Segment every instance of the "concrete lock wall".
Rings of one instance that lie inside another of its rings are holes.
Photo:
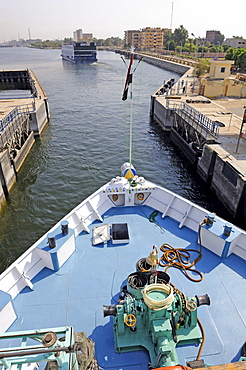
[[[38,129],[39,133],[41,133],[44,127],[47,122],[48,119],[47,116],[46,108],[44,100],[39,108],[38,108],[36,113],[37,117],[37,121]]]
[[[211,183],[211,189],[215,192],[218,197],[227,207],[233,216],[237,216],[237,211],[240,206],[241,195],[243,194],[245,183],[245,179],[229,162],[225,161],[221,157],[217,155],[214,167],[214,170]]]
[[[138,59],[143,56],[143,60],[148,63],[154,65],[158,67],[172,71],[183,75],[184,74],[190,69],[190,66],[187,66],[173,62],[162,59],[157,58],[145,55],[146,54],[136,54]]]
[[[216,150],[212,149],[218,144],[211,145],[213,146],[205,144],[203,149],[203,153],[201,157],[198,160],[197,167],[197,171],[201,178],[206,182],[210,184],[213,173],[215,160],[216,158]]]
[[[6,112],[9,111],[9,103],[11,107],[16,106],[16,111],[20,110],[21,113],[24,106],[24,111],[29,122],[30,131],[27,138],[20,148],[19,145],[15,147],[11,148],[11,156],[9,150],[4,150],[0,155],[0,204],[6,201],[9,195],[9,192],[16,180],[17,173],[19,170],[35,141],[34,136],[40,134],[49,120],[50,116],[48,99],[41,85],[32,71],[25,70],[23,71],[7,71],[0,72],[0,83],[4,84],[9,83],[13,84],[13,89],[15,89],[17,84],[22,83],[21,87],[27,87],[22,84],[28,84],[27,88],[31,88],[32,92],[31,96],[27,97],[25,102],[21,102],[16,98],[11,99],[10,101],[6,100],[7,107]],[[16,118],[10,115],[9,125],[14,128],[13,123]],[[21,121],[18,121],[18,130],[22,130]],[[15,128],[12,133],[13,137],[15,134]],[[16,156],[12,159],[13,152]],[[25,111],[28,106],[29,111]],[[9,130],[8,126],[5,130]]]
[[[0,205],[3,204],[6,200],[6,199],[2,186],[0,186]]]
[[[46,100],[41,100],[43,101],[38,101],[38,103],[36,105],[36,110],[35,112],[30,114],[30,130],[34,132],[34,135],[39,135],[42,131],[46,124],[49,120],[49,114],[48,105],[46,102]]]
[[[245,177],[236,169],[235,164],[231,163],[227,155],[224,151],[217,143],[213,145],[205,145],[203,149],[203,155],[199,158],[197,166],[197,171],[203,180],[208,183],[219,199],[228,209],[233,216],[235,216],[239,213],[243,216],[246,212],[243,205],[245,202]]]
[[[14,168],[11,163],[9,156],[8,150],[7,149],[0,153],[0,198],[2,202],[6,200],[8,196],[9,192],[9,191],[15,182],[16,180],[16,174]]]
[[[238,217],[246,219],[246,176],[240,172],[241,170],[237,164],[237,159],[228,156],[228,152],[224,150],[221,144],[213,143],[205,144],[201,153],[196,156],[196,152],[192,152],[188,143],[172,128],[174,120],[172,109],[168,109],[167,100],[168,97],[158,96],[158,90],[151,98],[151,105],[150,107],[152,118],[158,122],[164,131],[171,131],[170,139],[179,147],[189,160],[189,161],[195,165],[197,172],[228,210],[233,217]],[[242,98],[246,92],[245,81],[235,81],[235,79],[230,78],[223,80],[211,81],[202,79],[203,87],[207,89],[205,95],[211,95],[215,96],[224,95],[233,95]],[[169,69],[165,61],[161,61],[158,65]],[[214,111],[216,115],[219,109],[215,103]],[[155,59],[152,64],[157,65]],[[146,61],[150,63],[151,57]],[[172,96],[172,100],[178,96]]]
[[[170,130],[173,125],[173,116],[171,116],[171,110],[167,110],[163,104],[161,103],[156,99],[155,98],[153,109],[153,118],[162,126],[164,130],[170,131]]]
[[[33,132],[31,132],[28,137],[26,141],[19,151],[17,156],[16,157],[13,161],[14,163],[15,171],[17,171],[18,172],[22,165],[29,152],[35,141]]]

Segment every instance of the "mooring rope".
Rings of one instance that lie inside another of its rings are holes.
[[[165,273],[170,267],[174,267],[183,270],[184,274],[186,275],[188,279],[195,282],[199,282],[203,280],[203,274],[199,271],[193,268],[196,263],[202,258],[201,230],[202,225],[207,221],[203,220],[199,225],[198,235],[198,239],[200,247],[199,251],[194,249],[174,248],[169,243],[165,243],[159,248],[163,253],[159,261],[159,265],[165,268]],[[190,276],[189,272],[191,272],[199,275],[201,278],[195,279]],[[198,253],[198,256],[191,262],[191,252]]]
[[[152,223],[153,223],[161,229],[161,233],[165,233],[165,229],[160,225],[158,221],[156,221],[156,217],[157,217],[159,213],[160,212],[156,210],[154,211],[149,215],[148,220]]]
[[[191,254],[191,252],[194,252],[199,253],[199,251],[192,249],[175,248],[170,245],[167,242],[160,247],[160,249],[163,253],[159,261],[159,265],[163,267],[165,267],[165,273],[170,267],[174,267],[183,270],[184,273],[191,281],[198,282],[202,281],[203,277],[202,273],[199,271],[192,268],[197,261],[200,255],[192,262],[190,262]],[[199,279],[195,279],[190,276],[188,272],[190,271],[199,275],[200,277]]]

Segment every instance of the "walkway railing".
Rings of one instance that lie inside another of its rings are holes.
[[[35,112],[35,103],[30,103],[32,104],[29,104],[17,106],[11,111],[2,119],[0,121],[0,131],[2,131],[14,121],[16,117],[20,114],[29,114]]]
[[[2,150],[7,146],[11,146],[12,141],[15,142],[20,135],[24,127],[29,130],[29,114],[35,112],[35,103],[29,104],[15,107],[12,111],[7,114],[0,122],[0,150]]]
[[[192,107],[188,104],[182,101],[175,101],[170,99],[166,99],[166,105],[167,109],[171,109],[175,111],[179,110],[183,112],[204,129],[215,138],[217,139],[219,135],[219,128],[220,128],[219,124],[203,114],[199,111]]]

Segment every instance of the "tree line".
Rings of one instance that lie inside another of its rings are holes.
[[[168,33],[164,36],[163,49],[172,53],[186,55],[197,53],[203,57],[205,53],[210,52],[218,53],[221,52],[226,53],[225,59],[232,60],[234,61],[234,67],[242,69],[246,68],[246,48],[237,49],[225,44],[224,43],[225,36],[219,32],[216,35],[213,43],[207,41],[199,37],[196,37],[192,32],[190,36],[188,30],[182,25],[173,31]],[[121,38],[113,36],[105,39],[101,39],[93,38],[98,47],[109,47],[122,48],[127,46]],[[66,38],[63,40],[46,40],[37,42],[31,45],[32,47],[45,48],[61,48],[61,44],[72,42],[72,38]],[[244,38],[241,36],[233,36],[233,38]]]
[[[62,40],[50,40],[38,41],[31,44],[31,47],[40,48],[61,48],[62,44],[70,43],[73,42],[73,38],[66,38]],[[118,37],[109,37],[111,38],[103,39],[98,39],[94,38],[90,41],[95,41],[98,46],[113,47],[122,47],[123,45],[123,40]]]

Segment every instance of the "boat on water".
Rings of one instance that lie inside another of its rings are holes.
[[[93,63],[97,61],[97,57],[96,44],[95,42],[90,42],[90,43],[79,41],[81,42],[74,42],[67,44],[63,44],[61,49],[61,53],[62,59],[73,63]]]
[[[85,369],[136,370],[159,369],[174,370],[201,369],[208,366],[217,370],[246,369],[246,351],[244,343],[246,339],[246,232],[203,208],[161,186],[157,178],[149,180],[138,174],[132,163],[130,149],[129,161],[123,164],[119,173],[85,199],[58,222],[0,275],[0,330],[1,334],[0,365],[5,369],[39,368],[52,369]],[[131,55],[122,99],[126,100],[132,84],[133,55]]]

